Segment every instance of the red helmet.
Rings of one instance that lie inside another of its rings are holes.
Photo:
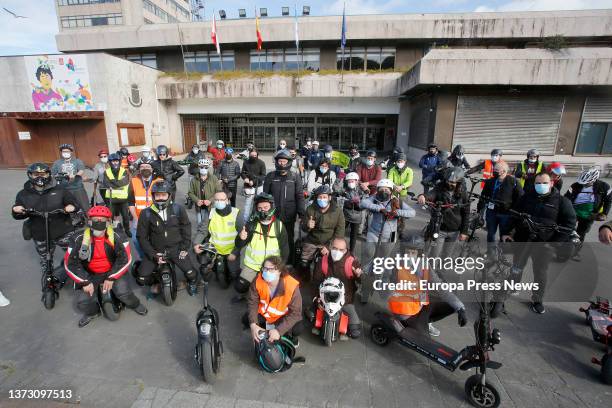
[[[98,156],[104,155],[103,154],[108,156],[109,153],[107,149],[101,149],[100,151],[99,149]]]
[[[105,206],[99,205],[92,207],[88,210],[87,214],[88,218],[97,217],[99,217],[112,218],[112,214],[109,208]]]
[[[553,162],[548,166],[546,170],[550,173],[553,173],[559,177],[566,174],[566,170],[563,164],[559,162]]]
[[[128,164],[129,162],[130,164],[135,162],[136,160],[136,156],[132,154],[129,154],[127,157]]]

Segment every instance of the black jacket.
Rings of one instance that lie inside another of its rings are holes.
[[[264,162],[261,159],[257,158],[253,161],[248,160],[250,159],[246,159],[243,163],[241,174],[242,179],[248,178],[254,182],[251,187],[258,187],[263,185],[264,179],[266,175],[266,167]]]
[[[448,190],[445,185],[440,184],[435,187],[425,195],[427,201],[437,202],[441,202],[445,204],[458,204],[462,206],[442,210],[442,221],[440,229],[443,231],[452,232],[460,231],[463,235],[468,233],[470,208],[468,204],[469,202],[467,193],[462,183],[455,192]]]
[[[181,166],[176,162],[170,158],[169,159],[162,161],[158,159],[154,161],[152,166],[156,175],[164,179],[172,185],[174,186],[176,180],[182,176],[185,172]]]
[[[284,176],[277,171],[272,171],[266,175],[263,188],[264,192],[270,194],[274,197],[274,201],[276,209],[276,214],[279,219],[284,222],[294,221],[297,215],[303,216],[304,212],[304,201],[302,181],[300,176],[296,173],[290,171]]]
[[[600,180],[596,180],[593,186],[593,190],[595,198],[594,204],[593,213],[597,214],[601,208],[604,215],[608,215],[612,201],[612,195],[610,191],[610,185]],[[585,186],[576,182],[571,185],[565,195],[572,203],[572,204],[584,187]]]
[[[74,206],[78,210],[79,206],[77,201],[71,192],[59,186],[48,185],[43,191],[36,191],[29,181],[24,184],[23,190],[19,191],[17,195],[13,206],[22,206],[27,209],[34,209],[41,212],[61,209],[70,204]],[[13,218],[19,220],[27,219],[24,225],[24,238],[26,238],[26,231],[27,229],[35,241],[46,241],[45,224],[44,218],[39,216],[29,216],[12,212]],[[51,240],[57,239],[74,230],[70,215],[68,214],[58,213],[49,216],[49,225],[50,229],[49,234]]]
[[[144,209],[141,213],[138,219],[137,232],[137,238],[143,251],[149,259],[154,260],[156,253],[163,253],[166,249],[171,250],[178,249],[188,251],[191,245],[191,225],[186,210],[178,204],[174,203],[166,209],[167,215],[167,221],[164,222],[154,206]]]
[[[204,156],[202,152],[198,152],[198,154],[194,155],[192,151],[185,157],[185,160],[189,162],[188,173],[189,174],[195,176],[199,175],[199,167],[198,163],[200,159],[204,158]]]
[[[451,154],[448,159],[451,164],[455,167],[461,167],[466,170],[469,170],[471,167],[469,163],[465,157],[459,158],[455,155]]]
[[[496,202],[494,209],[496,213],[507,214],[507,210],[511,208],[523,194],[523,190],[518,181],[513,176],[507,175],[500,184],[494,196],[493,193],[497,178],[492,178],[485,180],[483,189],[481,194],[482,198],[478,201],[477,210],[480,211],[488,205],[488,199],[492,199],[503,202],[501,204]]]
[[[236,160],[226,161],[228,160],[223,160],[220,164],[216,171],[219,180],[227,180],[227,187],[233,187],[237,186],[237,180],[240,178],[241,172],[240,166]]]
[[[552,224],[574,229],[576,222],[576,215],[571,202],[565,197],[561,196],[558,190],[553,188],[549,194],[545,195],[539,195],[533,190],[527,191],[515,204],[513,209],[519,212],[530,214],[533,220],[538,223],[551,225]],[[529,231],[525,224],[518,217],[512,217],[509,226],[509,231],[515,228],[514,240],[518,242],[566,242],[568,233],[557,233],[553,231],[542,231],[538,233],[537,237],[533,240],[529,238]]]

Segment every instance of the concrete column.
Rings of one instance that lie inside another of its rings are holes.
[[[410,102],[406,99],[400,100],[400,111],[398,116],[397,137],[396,145],[403,147],[406,149],[408,144],[410,128],[410,113],[411,115]]]
[[[395,68],[396,71],[407,71],[415,65],[423,56],[423,48],[417,47],[398,46],[396,49]]]
[[[250,71],[250,49],[237,49],[234,51],[235,63],[235,70]]]
[[[320,48],[320,70],[333,70],[337,69],[336,54],[337,47],[324,46]]]
[[[434,140],[440,149],[450,151],[452,148],[452,144],[457,101],[457,94],[450,94],[444,93],[436,95],[436,112],[435,119]]]
[[[564,109],[562,114],[555,153],[560,155],[565,154],[573,154],[579,131],[580,123],[582,114],[586,100],[586,96],[566,96]]]

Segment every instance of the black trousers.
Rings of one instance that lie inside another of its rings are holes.
[[[535,302],[542,302],[545,291],[548,278],[548,268],[552,258],[553,250],[543,243],[538,243],[534,245],[528,242],[523,242],[517,249],[514,259],[514,265],[522,271],[526,265],[529,258],[531,258],[534,278],[534,282],[538,283],[538,290],[532,292],[532,300]]]
[[[123,228],[126,234],[130,230],[129,205],[127,201],[123,202],[116,202],[111,199],[111,206],[110,208],[114,217],[121,216]]]
[[[235,185],[226,185],[227,190],[230,192],[231,192],[231,196],[230,200],[231,204],[232,207],[236,207],[237,186],[237,185],[238,184],[233,184]]]
[[[577,222],[576,231],[580,237],[581,242],[585,242],[584,241],[586,235],[590,230],[594,222],[594,220],[589,218],[589,219],[578,217],[577,218]]]
[[[402,319],[402,324],[406,327],[411,327],[423,333],[428,333],[428,324],[431,322],[435,322],[441,320],[454,313],[456,311],[447,302],[435,300],[432,299],[432,301],[421,309],[420,313],[407,319]]]
[[[189,254],[183,259],[179,259],[179,255],[180,249],[176,248],[168,250],[168,260],[182,271],[187,281],[192,282],[196,280],[197,276],[196,272],[194,270]],[[141,282],[146,285],[150,285],[153,283],[151,276],[158,265],[147,257],[145,257],[139,266],[137,274],[141,278]]]
[[[346,222],[345,226],[347,231],[349,231],[349,248],[352,254],[354,251],[361,224],[357,223],[354,223]]]
[[[300,261],[295,259],[295,225],[296,219],[295,217],[287,221],[283,221],[283,226],[286,230],[289,243],[289,256],[287,262],[287,264],[295,266]]]
[[[302,320],[300,320],[286,333],[280,335],[288,335],[295,339],[304,332],[304,325]],[[242,316],[241,320],[244,327],[249,328],[250,325],[248,317],[248,312]],[[266,325],[266,320],[262,315],[258,315],[258,320],[257,325],[265,329]],[[282,318],[276,321],[279,323],[282,322]]]
[[[87,315],[95,315],[99,312],[98,295],[97,296],[98,286],[103,284],[105,275],[93,274],[89,274],[88,280],[94,285],[94,291],[91,297],[80,288],[77,292],[77,308],[83,313]],[[140,305],[140,301],[134,294],[129,286],[127,275],[127,273],[113,283],[112,291],[118,299],[126,305],[126,307],[133,309]]]

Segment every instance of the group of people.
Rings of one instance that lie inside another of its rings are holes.
[[[270,341],[286,335],[295,343],[303,330],[300,286],[312,282],[315,288],[328,277],[335,277],[344,284],[346,300],[343,309],[350,319],[346,338],[361,336],[361,323],[353,302],[365,271],[355,255],[361,234],[370,253],[380,243],[402,242],[405,250],[418,256],[424,251],[423,238],[408,233],[408,220],[417,214],[410,204],[413,187],[413,173],[402,147],[396,147],[390,157],[379,164],[376,150],[368,150],[363,158],[357,145],[350,146],[348,163],[336,164],[332,147],[309,139],[300,150],[281,141],[274,156],[274,170],[268,172],[253,143],[239,154],[219,140],[204,150],[195,144],[186,159],[190,178],[187,200],[195,209],[197,226],[194,236],[186,207],[176,201],[176,182],[185,172],[170,156],[168,147],[161,145],[153,151],[145,146],[140,158],[130,157],[128,150],[110,154],[100,149],[91,204],[79,180],[83,167],[69,144],[60,146],[62,158],[51,167],[37,162],[27,168],[28,180],[16,198],[12,211],[14,219],[25,219],[24,238],[33,239],[43,273],[51,273],[58,291],[70,276],[78,290],[77,303],[83,314],[78,326],[84,326],[101,313],[94,296],[100,285],[103,291],[111,290],[127,306],[143,316],[148,311],[129,288],[126,272],[131,269],[137,284],[151,286],[151,293],[159,293],[159,283],[154,280],[154,271],[161,263],[170,262],[184,273],[186,291],[196,295],[199,276],[207,267],[199,264],[208,243],[224,258],[234,281],[235,301],[247,299],[247,310],[242,320],[258,343],[260,330],[268,330]],[[535,240],[508,211],[512,210],[530,214],[537,221],[577,229],[582,241],[595,220],[604,220],[611,205],[610,187],[600,179],[597,168],[586,170],[563,196],[561,191],[564,168],[557,162],[545,167],[534,148],[528,151],[526,160],[518,164],[512,175],[500,149],[493,149],[490,157],[471,168],[461,146],[456,146],[449,155],[431,144],[419,163],[422,173],[423,192],[415,199],[420,203],[453,204],[443,211],[438,241],[436,257],[449,249],[454,242],[468,239],[470,198],[465,177],[482,171],[482,192],[476,209],[487,224],[487,241],[494,243],[498,229],[500,239],[520,241]],[[389,309],[409,325],[424,308],[430,311],[426,320],[430,335],[440,334],[431,323],[456,311],[461,326],[466,323],[465,306],[450,292],[438,295],[444,307],[429,307],[411,293],[395,292],[389,297]],[[538,264],[535,278],[541,288],[533,293],[531,310],[544,314],[543,301],[549,258],[528,254],[515,262],[515,270],[521,271],[530,255]],[[46,271],[57,244],[66,250],[63,267]],[[80,210],[87,212],[87,222],[83,231],[75,225],[70,214]],[[599,229],[602,242],[612,242],[612,228],[609,223]],[[542,234],[535,239],[542,242],[568,239],[564,234]],[[48,231],[44,219],[28,211],[63,211],[49,215]],[[440,281],[436,271],[420,271],[417,275]],[[402,280],[411,271],[400,270],[393,276]],[[237,208],[237,194],[244,195],[244,206]],[[133,263],[130,238],[138,259]],[[55,182],[65,173],[68,181]],[[235,157],[244,159],[241,167]]]

